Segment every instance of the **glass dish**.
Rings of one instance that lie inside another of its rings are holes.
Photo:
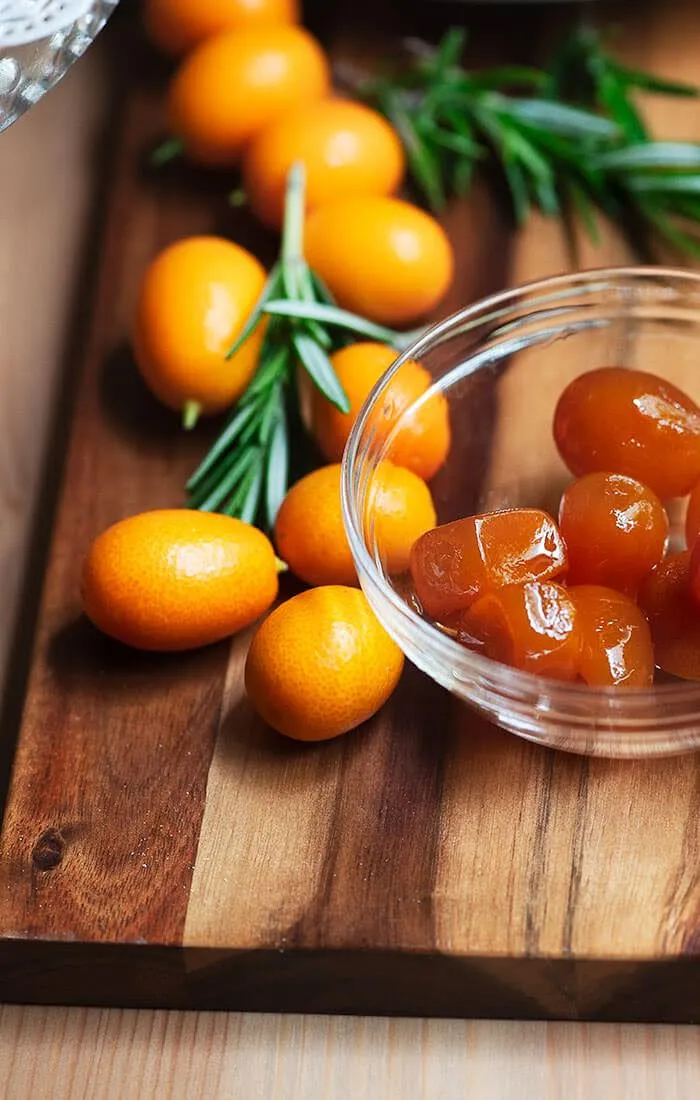
[[[552,438],[552,418],[558,395],[573,377],[604,364],[641,368],[670,379],[700,403],[700,276],[687,271],[659,268],[623,268],[592,271],[549,279],[492,296],[436,324],[401,355],[372,391],[352,432],[344,455],[342,487],[344,519],[360,582],[378,617],[412,662],[443,686],[508,731],[551,748],[608,757],[636,757],[670,755],[700,748],[700,683],[666,679],[647,689],[594,688],[535,677],[469,651],[421,617],[402,592],[402,579],[389,577],[378,552],[367,497],[372,472],[389,451],[401,419],[388,435],[373,428],[382,411],[386,387],[405,358],[417,358],[430,373],[434,383],[421,402],[438,390],[446,395],[450,409],[452,445],[446,464],[431,484],[440,523],[475,512],[521,506],[543,507],[556,516],[560,491],[571,477],[559,457]],[[671,549],[682,549],[684,501],[670,502]]]
[[[94,40],[120,0],[0,0],[0,133],[38,102],[63,76]]]

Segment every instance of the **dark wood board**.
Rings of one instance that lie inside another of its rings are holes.
[[[143,388],[129,355],[128,336],[138,280],[149,259],[168,242],[192,232],[224,232],[271,259],[276,241],[225,204],[226,180],[180,168],[157,175],[143,169],[143,153],[161,132],[164,68],[154,64],[127,12],[107,32],[119,102],[108,132],[111,151],[97,268],[69,428],[69,438],[20,727],[5,724],[2,743],[15,751],[0,843],[0,998],[13,1001],[344,1012],[685,1021],[700,1019],[699,759],[695,756],[648,763],[620,763],[553,754],[507,736],[456,702],[412,668],[389,705],[360,731],[336,743],[303,748],[276,737],[254,717],[243,695],[242,674],[247,636],[188,655],[151,656],[132,653],[100,637],[80,616],[78,581],[82,556],[93,535],[118,518],[146,508],[180,503],[183,481],[205,448],[211,425],[186,436]],[[570,262],[558,227],[538,220],[517,236],[493,196],[482,189],[444,216],[458,255],[458,276],[441,315],[507,284],[565,269]],[[700,9],[684,3],[622,10],[625,54],[637,63],[692,80],[700,44]],[[552,33],[549,7],[465,8],[478,58],[524,60],[536,53]],[[340,55],[362,57],[396,22],[395,5],[311,11],[311,22]],[[402,12],[402,31],[433,32],[455,19],[455,5],[424,5]],[[657,124],[670,134],[700,137],[700,107],[655,107]],[[597,253],[583,247],[580,262],[589,266],[628,258],[612,233]],[[124,50],[138,59],[133,78],[125,77]]]

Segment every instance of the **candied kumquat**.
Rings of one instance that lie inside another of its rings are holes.
[[[652,571],[641,587],[639,593],[639,604],[647,616],[652,635],[656,665],[664,671],[684,679],[700,679],[700,611],[691,594],[691,555],[689,550],[670,556]]]
[[[569,594],[576,608],[580,643],[578,662],[578,674],[589,686],[626,686],[643,687],[652,684],[654,672],[654,655],[650,630],[644,614],[634,602],[619,591],[600,585],[579,585],[569,588]]]
[[[653,492],[636,480],[622,475],[600,472],[581,477],[568,486],[562,497],[559,514],[559,529],[567,547],[569,565],[567,577],[570,584],[602,585],[633,595],[643,579],[663,557],[668,537],[668,518],[661,502]]]
[[[613,471],[637,479],[650,488],[663,500],[684,495],[700,480],[700,409],[690,397],[666,380],[643,371],[613,367],[605,367],[590,371],[576,378],[565,388],[558,401],[554,418],[554,437],[561,456],[568,467],[576,476],[599,471]]]
[[[685,521],[685,526],[686,544],[688,548],[692,547],[694,543],[700,535],[700,482],[698,482],[692,490],[689,497]]]
[[[576,677],[579,642],[576,607],[566,589],[554,582],[531,582],[523,585],[508,585],[498,590],[484,594],[462,615],[458,635],[459,640],[482,645],[485,656],[521,670],[560,679],[572,680]]]
[[[425,612],[433,619],[441,621],[458,611],[465,610],[484,593],[509,585],[554,578],[565,572],[567,561],[565,546],[554,520],[546,513],[537,509],[515,509],[467,517],[435,528],[422,535],[412,546],[410,568],[415,590]]]

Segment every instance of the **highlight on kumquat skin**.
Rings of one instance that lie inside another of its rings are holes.
[[[597,585],[612,588],[634,597],[641,582],[662,559],[666,549],[669,531],[668,518],[661,502],[652,491],[635,479],[621,475],[601,472],[586,475],[571,483],[564,491],[559,509],[559,528],[567,547],[568,557],[568,582],[572,585]]]
[[[459,619],[458,636],[461,641],[468,639],[470,645],[476,643],[487,657],[524,671],[557,679],[572,681],[576,678],[579,652],[579,632],[576,608],[567,589],[554,582],[535,581],[522,584],[511,584],[483,594]]]
[[[393,436],[389,457],[394,464],[405,467],[426,481],[430,480],[444,464],[448,454],[451,440],[448,402],[443,394],[436,392],[410,412],[405,411],[423,396],[431,386],[431,377],[428,371],[415,361],[407,360],[399,369],[383,395],[381,414],[376,417],[375,431],[386,436],[400,419],[400,426]],[[341,412],[318,391],[313,392],[311,404],[311,431],[320,449],[328,461],[340,461],[351,430],[359,412],[370,391],[397,357],[397,352],[388,345],[369,341],[352,344],[334,353],[330,358],[336,374],[348,398],[350,407],[347,413]]]
[[[606,470],[634,478],[654,491],[662,501],[687,494],[700,479],[700,409],[690,397],[667,380],[643,371],[616,367],[604,367],[587,372],[574,379],[563,391],[556,406],[553,426],[555,442],[564,461],[575,476]]]
[[[421,319],[438,305],[450,287],[455,269],[451,244],[443,229],[431,215],[405,201],[388,197],[365,195],[336,200],[311,212],[307,220],[305,232],[305,253],[310,267],[320,276],[343,307],[386,325],[401,327]]]
[[[138,298],[134,331],[134,351],[138,367],[151,390],[166,405],[195,419],[200,413],[211,414],[222,411],[241,395],[255,371],[264,332],[260,326],[229,360],[224,356],[241,332],[265,283],[265,271],[257,259],[234,243],[218,237],[190,237],[169,246],[152,261],[143,277]]]
[[[651,633],[643,611],[629,598],[619,591],[602,585],[577,585],[568,589],[577,611],[580,637],[580,650],[578,662],[578,675],[589,686],[603,686],[648,687],[653,681],[655,664]]]
[[[268,724],[287,737],[302,741],[321,741],[341,736],[372,717],[394,692],[403,668],[404,656],[376,618],[363,592],[356,587],[324,586],[302,592],[275,609],[258,628],[250,647],[245,670],[245,684],[252,705]]]
[[[274,537],[278,553],[295,575],[309,585],[337,584],[357,585],[357,576],[343,522],[341,503],[341,465],[334,464],[311,471],[288,491],[277,515]],[[391,574],[400,574],[408,568],[411,546],[418,537],[435,525],[436,515],[430,492],[425,482],[408,470],[383,460],[372,474],[368,493],[367,522],[387,571]]]
[[[441,525],[427,532],[414,543],[410,559],[410,569],[416,593],[425,612],[436,621],[444,621],[457,612],[464,612],[483,595],[506,586],[557,579],[566,573],[567,561],[566,548],[554,520],[540,509],[513,509],[470,516]]]
[[[307,104],[326,95],[330,82],[329,65],[323,50],[314,37],[301,27],[277,25],[223,33],[205,41],[185,58],[173,79],[169,94],[169,121],[172,134],[182,141],[186,155],[196,162],[211,166],[228,166],[236,164],[245,145],[260,131],[292,106]]]
[[[271,543],[262,532],[242,521],[223,515],[180,509],[165,509],[142,513],[117,522],[99,535],[89,548],[83,567],[81,593],[85,614],[102,632],[127,645],[143,650],[166,651],[185,650],[213,643],[248,626],[271,607],[278,593],[278,564]]]
[[[399,466],[388,460],[381,461],[370,476],[365,517],[365,522],[369,538],[373,541],[384,569],[390,575],[397,575],[408,571],[412,546],[419,537],[435,527],[437,521],[435,508],[429,488],[424,481],[409,469]]]
[[[251,209],[266,224],[279,228],[283,220],[285,184],[291,165],[300,161],[305,166],[307,211],[311,211],[346,196],[375,195],[391,195],[398,189],[404,173],[405,161],[402,145],[395,131],[379,113],[359,103],[337,99],[328,99],[292,108],[258,133],[245,153],[243,161],[243,185]]]
[[[685,520],[685,530],[686,544],[688,548],[692,547],[697,538],[700,536],[700,482],[698,482],[690,492]]]

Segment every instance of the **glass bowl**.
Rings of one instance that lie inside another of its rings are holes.
[[[449,402],[452,444],[446,464],[431,482],[439,523],[477,512],[520,506],[541,507],[556,516],[561,491],[570,478],[552,439],[553,411],[561,391],[576,375],[603,365],[617,365],[647,370],[675,382],[700,404],[700,275],[657,267],[596,270],[548,279],[489,297],[433,326],[398,358],[370,394],[349,438],[343,461],[342,493],[344,520],[360,582],[378,618],[413,663],[444,687],[509,732],[551,748],[608,757],[668,756],[700,747],[700,682],[665,679],[646,689],[595,688],[541,678],[503,665],[468,650],[424,619],[407,598],[405,579],[389,577],[375,542],[373,516],[367,508],[368,491],[375,466],[388,455],[403,416],[389,434],[376,431],[377,418],[382,415],[386,388],[405,359],[417,358],[432,376],[432,388],[402,415],[408,415],[438,390]],[[668,503],[671,525],[670,549],[682,549],[685,501]]]
[[[0,0],[0,133],[38,102],[65,74],[71,66],[87,49],[101,30],[120,0]]]

